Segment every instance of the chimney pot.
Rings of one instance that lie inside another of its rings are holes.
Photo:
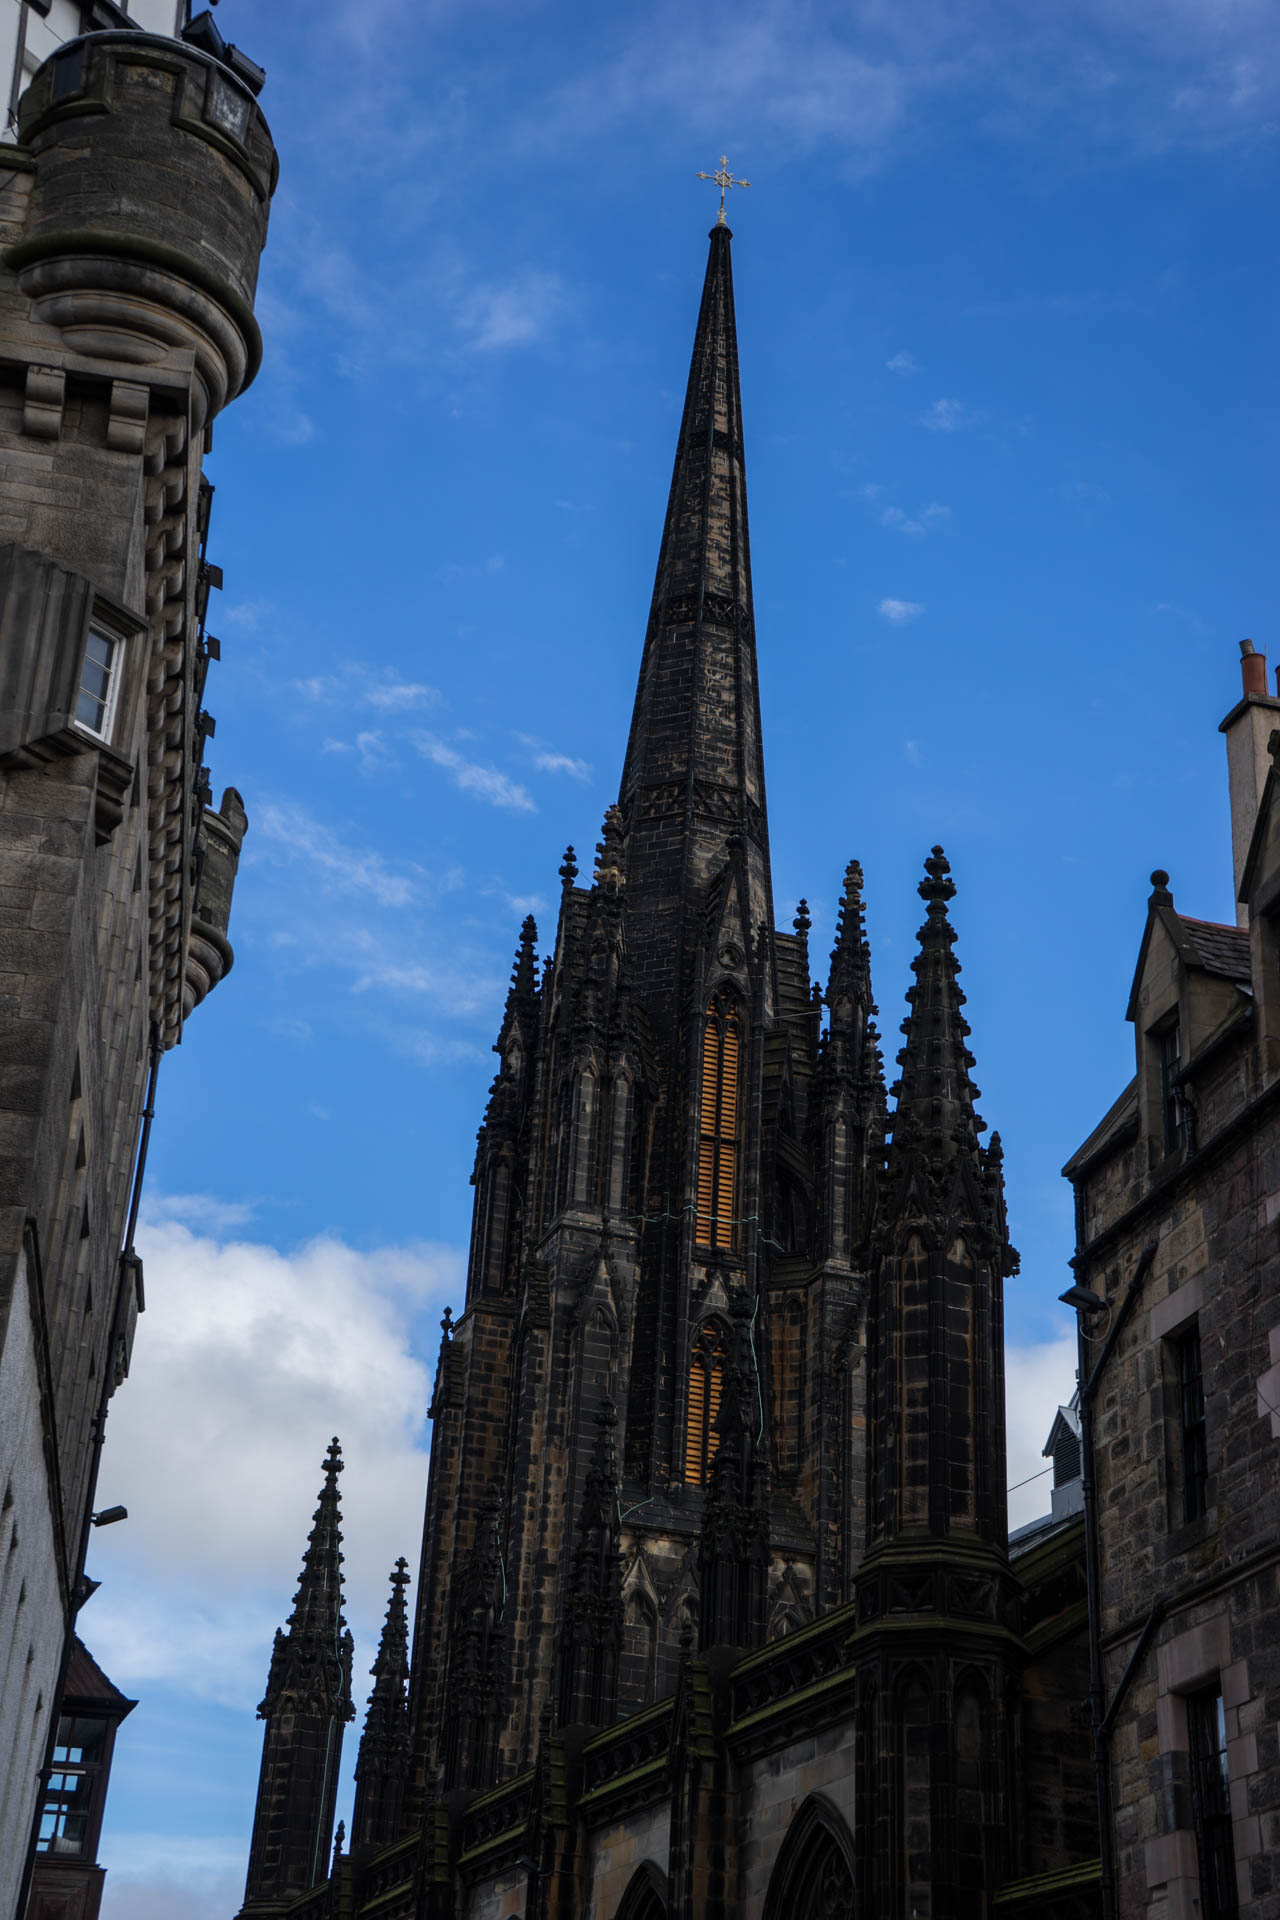
[[[1266,656],[1256,651],[1251,640],[1247,639],[1240,642],[1241,650],[1242,689],[1245,698],[1256,693],[1266,697],[1269,691]]]

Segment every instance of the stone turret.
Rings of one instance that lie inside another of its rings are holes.
[[[153,367],[185,352],[195,355],[194,427],[197,431],[253,378],[262,355],[252,304],[278,165],[269,130],[251,88],[227,66],[186,43],[129,29],[91,34],[64,45],[37,73],[20,104],[19,137],[36,162],[25,236],[6,258],[40,320],[57,328],[72,352]],[[146,420],[126,407],[122,420]],[[145,176],[146,194],[133,187]]]
[[[355,1768],[356,1791],[352,1823],[351,1848],[353,1856],[394,1842],[399,1839],[410,1756],[410,1733],[407,1698],[408,1646],[405,1589],[409,1582],[406,1560],[400,1558],[390,1576],[391,1592],[372,1675],[374,1681]]]
[[[1007,1716],[1009,1637],[1014,1602],[1007,1541],[1003,1358],[1003,1283],[1018,1263],[1007,1237],[998,1136],[983,1150],[953,928],[947,913],[955,888],[943,850],[933,847],[919,891],[928,908],[915,959],[886,1165],[876,1197],[870,1248],[868,1549],[858,1576],[858,1758],[866,1840],[859,1863],[866,1911],[960,1916],[982,1912],[982,1890],[998,1880],[1007,1845],[1012,1736]],[[895,1807],[903,1794],[914,1808],[917,1837],[907,1849],[894,1841]]]
[[[325,1455],[323,1484],[287,1629],[276,1633],[265,1694],[257,1712],[266,1725],[242,1920],[261,1920],[284,1911],[290,1901],[323,1879],[328,1868],[345,1724],[354,1717],[351,1695],[352,1640],[343,1616],[341,1532],[338,1481],[343,1465],[336,1436]]]

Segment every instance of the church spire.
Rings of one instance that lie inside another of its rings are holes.
[[[918,935],[920,951],[911,966],[917,982],[906,995],[911,1011],[901,1027],[907,1042],[897,1057],[903,1073],[891,1091],[897,1096],[892,1162],[901,1163],[906,1153],[922,1155],[931,1170],[937,1172],[960,1155],[976,1161],[979,1133],[986,1128],[974,1110],[978,1092],[968,1075],[975,1062],[966,1045],[970,1029],[961,1012],[966,997],[957,984],[961,966],[952,951],[956,936],[946,910],[956,891],[942,847],[935,846],[925,864],[926,877],[917,888],[927,907],[926,920]]]
[[[391,1592],[372,1675],[374,1681],[355,1769],[356,1791],[352,1823],[352,1851],[389,1845],[398,1839],[410,1746],[410,1734],[406,1693],[408,1670],[405,1589],[410,1581],[404,1557],[399,1558],[390,1576]]]
[[[745,840],[752,898],[742,903],[752,935],[763,920],[772,923],[736,329],[728,226],[717,225],[711,232],[709,255],[619,799],[629,835],[627,881],[634,926],[652,924],[668,951],[658,963],[662,991],[670,984],[671,906],[701,887],[724,865],[726,842],[735,831]]]
[[[1002,1339],[1003,1282],[1018,1266],[1006,1232],[999,1142],[982,1150],[970,1051],[947,905],[956,891],[943,850],[933,847],[919,891],[927,906],[909,1001],[885,1173],[876,1197],[868,1342],[872,1361],[870,1540],[888,1542],[925,1530],[937,1539],[976,1538],[1003,1550],[1006,1543]]]
[[[243,1915],[247,1917],[281,1911],[280,1904],[309,1889],[321,1878],[327,1866],[339,1777],[343,1727],[353,1716],[350,1691],[352,1640],[343,1616],[341,1532],[338,1481],[343,1465],[337,1438],[332,1439],[324,1463],[324,1479],[287,1628],[276,1633],[266,1691],[258,1711],[266,1726]]]

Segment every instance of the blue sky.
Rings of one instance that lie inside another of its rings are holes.
[[[216,428],[212,553],[227,577],[211,621],[224,652],[210,684],[213,780],[241,788],[252,821],[232,919],[237,965],[165,1065],[150,1181],[147,1300],[131,1381],[114,1405],[100,1493],[132,1517],[94,1542],[99,1592],[81,1627],[116,1682],[143,1701],[122,1732],[104,1843],[110,1917],[207,1919],[237,1906],[258,1756],[257,1704],[273,1627],[285,1616],[330,1432],[346,1446],[348,1567],[361,1705],[391,1561],[416,1554],[425,1471],[423,1415],[442,1305],[459,1301],[472,1148],[520,917],[548,918],[564,844],[589,852],[617,784],[715,195],[693,177],[724,153],[754,184],[731,207],[776,899],[784,925],[804,894],[824,956],[846,860],[863,861],[882,1029],[896,1040],[929,845],[947,847],[984,1116],[1005,1137],[1010,1211],[1024,1270],[1010,1288],[1011,1480],[1028,1473],[1071,1370],[1061,1308],[1072,1209],[1058,1170],[1132,1072],[1125,1005],[1152,867],[1166,866],[1184,911],[1232,918],[1224,752],[1216,725],[1238,694],[1238,638],[1266,647],[1276,624],[1272,215],[1280,112],[1280,18],[1268,0],[1088,0],[624,9],[382,0],[222,0],[220,26],[269,70],[264,101],[283,159],[258,307],[268,349],[260,379]],[[1044,1481],[1018,1495],[1020,1518],[1043,1507]]]

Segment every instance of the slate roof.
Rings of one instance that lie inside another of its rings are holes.
[[[1251,982],[1250,945],[1248,931],[1237,927],[1203,921],[1179,915],[1179,920],[1196,953],[1200,963],[1205,970],[1242,983]]]
[[[89,1705],[107,1709],[110,1717],[123,1718],[137,1703],[127,1698],[104,1673],[79,1638],[74,1637],[63,1692],[63,1707]]]

